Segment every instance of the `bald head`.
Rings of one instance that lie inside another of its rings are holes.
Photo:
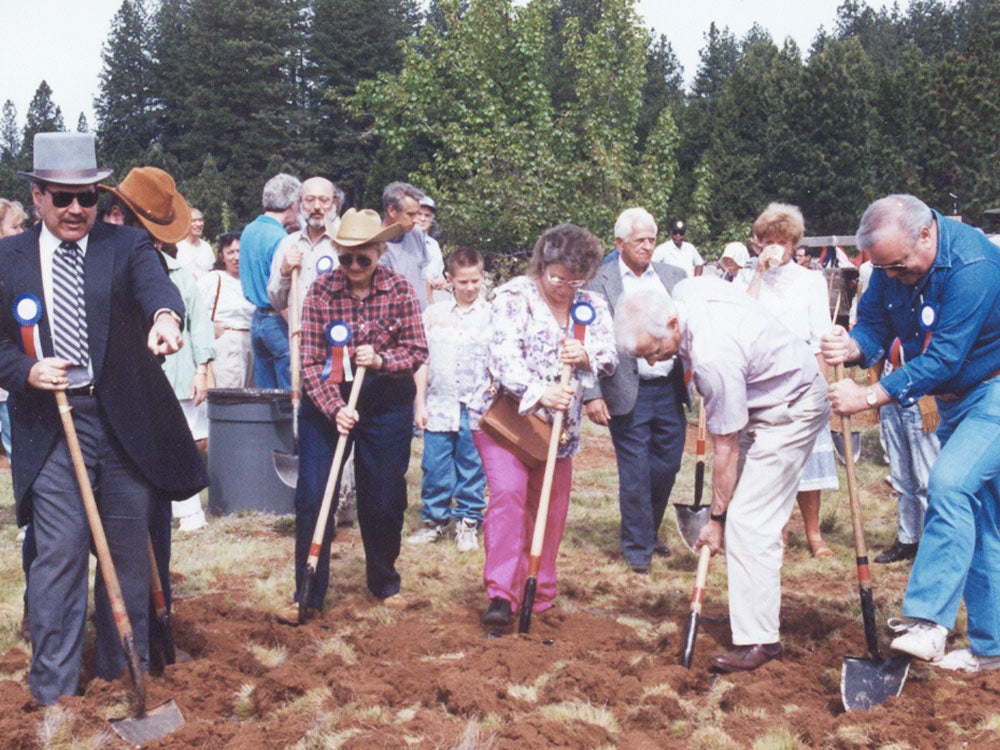
[[[339,211],[335,198],[335,185],[329,180],[319,176],[306,179],[302,185],[300,199],[300,212],[309,232],[319,234],[325,230],[327,220],[335,217]]]

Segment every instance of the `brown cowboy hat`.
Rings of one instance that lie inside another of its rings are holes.
[[[165,243],[177,243],[189,234],[191,225],[191,210],[185,198],[177,191],[174,180],[167,172],[155,167],[136,167],[131,170],[116,188],[101,184],[97,187],[114,195],[134,211],[138,219],[154,238]]]
[[[357,210],[351,207],[342,216],[336,234],[333,239],[336,244],[345,247],[354,247],[372,243],[394,241],[398,240],[403,234],[402,226],[396,223],[383,227],[378,213],[370,209]]]

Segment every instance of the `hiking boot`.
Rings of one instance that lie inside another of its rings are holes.
[[[875,563],[883,564],[892,563],[905,560],[911,560],[915,557],[918,547],[918,543],[902,543],[897,539],[892,546],[874,558]]]
[[[469,519],[461,519],[456,524],[455,536],[457,548],[460,553],[474,551],[478,549],[477,529],[477,524],[475,520]]]
[[[440,524],[431,522],[425,522],[422,528],[407,537],[407,543],[414,545],[424,545],[437,542],[445,537],[447,532],[447,523]]]
[[[948,631],[946,627],[924,619],[903,617],[888,619],[888,625],[893,631],[900,634],[890,644],[890,649],[908,654],[920,660],[936,662],[941,660],[945,653],[945,642]]]
[[[974,673],[983,670],[1000,669],[1000,655],[988,656],[975,655],[968,647],[950,652],[935,665],[945,669]]]
[[[495,597],[490,600],[488,608],[481,618],[482,623],[487,626],[494,627],[508,627],[511,623],[511,602],[501,597]]]
[[[737,672],[751,671],[759,667],[768,661],[780,657],[783,649],[779,643],[737,646],[727,652],[713,656],[710,661],[712,667],[717,670],[728,673]]]

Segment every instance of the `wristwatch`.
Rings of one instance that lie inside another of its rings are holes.
[[[878,404],[878,397],[873,387],[866,387],[865,399],[867,404],[869,408],[876,408]]]

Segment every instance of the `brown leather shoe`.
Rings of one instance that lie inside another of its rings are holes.
[[[713,668],[726,673],[748,671],[752,671],[768,661],[780,657],[782,653],[781,643],[759,644],[743,646],[738,646],[727,652],[713,656],[710,661]]]
[[[299,603],[293,603],[275,611],[273,614],[274,619],[281,624],[295,626],[299,625]],[[307,621],[319,617],[321,613],[320,610],[313,608],[308,608],[306,615]]]

